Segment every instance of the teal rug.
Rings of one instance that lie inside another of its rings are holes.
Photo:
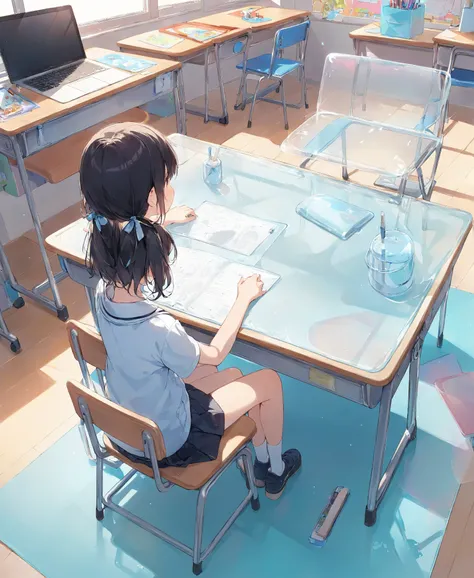
[[[450,294],[444,348],[436,349],[436,320],[425,343],[423,353],[423,380],[420,385],[417,441],[410,445],[380,508],[376,526],[365,528],[363,521],[372,456],[377,413],[292,379],[284,378],[285,402],[285,448],[298,447],[303,454],[303,468],[278,502],[269,501],[261,494],[261,511],[246,510],[202,567],[207,578],[329,578],[429,578],[459,486],[473,453],[432,382],[450,372],[454,362],[463,372],[474,371],[474,295],[454,290]],[[178,578],[191,576],[191,559],[107,509],[103,523],[95,522],[94,469],[85,456],[77,430],[72,430],[0,491],[0,539],[47,578]],[[196,494],[175,488],[165,495],[157,494],[152,481],[141,476],[121,497],[121,503],[191,546]],[[232,508],[243,496],[245,489],[237,469],[233,467],[211,491],[205,519],[205,542],[219,529]],[[334,486],[346,485],[352,493],[325,547],[317,550],[307,539]],[[388,451],[392,453],[404,429],[407,389],[406,382],[395,395],[391,416]],[[228,358],[226,365],[237,365],[246,373],[255,367],[237,358]],[[105,475],[106,491],[122,473],[110,469]]]

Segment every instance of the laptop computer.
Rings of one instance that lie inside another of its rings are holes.
[[[10,15],[0,18],[0,53],[11,83],[25,87],[62,103],[71,101],[125,79],[130,76],[129,72],[109,67],[100,63],[87,59],[75,17],[71,5]]]

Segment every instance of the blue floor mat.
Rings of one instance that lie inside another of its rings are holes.
[[[472,452],[434,386],[423,381],[420,385],[417,440],[409,447],[379,510],[376,527],[366,528],[363,521],[372,456],[377,413],[292,379],[283,378],[285,397],[285,448],[298,447],[303,454],[303,467],[277,503],[267,500],[261,491],[261,508],[258,513],[247,508],[203,565],[206,578],[285,578],[294,576],[302,578],[426,578],[430,576],[454,500]],[[72,430],[16,477],[0,490],[0,539],[48,578],[177,578],[192,576],[190,558],[109,510],[102,524],[95,521],[95,470],[85,456],[77,430]],[[122,504],[192,546],[195,494],[176,488],[163,495],[158,494],[151,480],[140,476],[120,497]],[[453,290],[450,297],[443,350],[436,349],[437,319],[424,345],[422,364],[449,354],[455,355],[463,371],[474,371],[474,295]],[[205,518],[205,544],[218,531],[231,509],[244,496],[243,477],[232,467],[211,491]],[[308,543],[308,537],[331,492],[337,484],[347,486],[352,493],[324,548],[318,549]],[[393,452],[404,429],[407,392],[406,381],[395,395],[391,415],[388,450]],[[256,367],[240,359],[228,358],[225,366],[236,365],[246,373]],[[106,491],[115,481],[120,472],[108,470],[105,477]]]

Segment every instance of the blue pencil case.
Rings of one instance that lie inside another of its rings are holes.
[[[342,240],[346,240],[364,227],[374,216],[372,212],[334,197],[326,195],[316,195],[306,199],[296,207],[296,212],[302,217]]]

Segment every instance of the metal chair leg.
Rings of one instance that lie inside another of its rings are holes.
[[[207,496],[211,483],[207,482],[199,491],[198,496],[196,510],[195,531],[193,553],[193,572],[196,576],[202,573],[202,560],[201,555],[204,518],[204,513]]]
[[[303,63],[302,71],[302,75],[303,95],[303,102],[306,109],[308,109],[309,105],[307,99],[307,91],[306,74],[305,67]]]
[[[259,78],[257,82],[256,88],[253,97],[250,110],[248,122],[248,128],[251,128],[252,124],[252,119],[253,113],[259,90],[260,85],[262,78]]]
[[[285,93],[284,86],[284,81],[285,80],[281,79],[280,84],[281,96],[281,100],[282,102],[284,119],[285,129],[288,130],[289,128],[287,113],[287,109]]]
[[[344,129],[341,134],[342,158],[342,176],[343,180],[347,181],[349,178],[348,170],[347,165],[347,151],[346,132]]]
[[[103,492],[103,458],[97,455],[96,462],[96,518],[98,521],[102,521],[104,517]]]

